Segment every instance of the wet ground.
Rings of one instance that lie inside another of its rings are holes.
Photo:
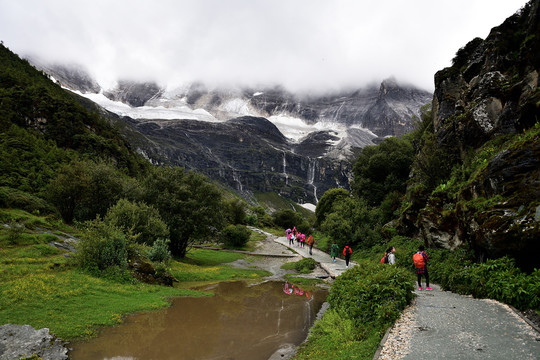
[[[129,316],[124,323],[116,327],[103,329],[98,337],[85,342],[73,343],[70,355],[73,360],[88,360],[113,359],[117,360],[174,359],[235,359],[266,360],[270,358],[288,359],[294,352],[296,346],[303,342],[326,298],[327,290],[323,289],[309,292],[285,282],[284,277],[287,271],[280,268],[284,263],[301,260],[302,256],[275,241],[269,233],[269,238],[260,242],[254,252],[273,256],[255,256],[229,264],[236,267],[264,269],[272,273],[260,284],[251,286],[243,282],[222,282],[209,288],[216,296],[204,298],[179,298],[174,300],[170,308],[153,312]],[[319,266],[309,277],[327,277],[328,273]]]
[[[222,282],[211,289],[216,296],[200,298],[179,298],[174,300],[172,306],[164,310],[129,316],[123,324],[115,327],[103,329],[99,336],[89,341],[71,344],[74,350],[69,354],[73,360],[94,360],[105,359],[140,360],[159,359],[163,360],[204,359],[266,360],[281,349],[297,346],[305,339],[327,295],[325,290],[308,292],[281,282],[268,282],[250,287],[245,282]]]

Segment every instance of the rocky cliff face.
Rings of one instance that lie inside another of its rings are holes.
[[[132,142],[148,158],[155,163],[166,164],[174,164],[203,173],[242,194],[249,197],[255,192],[275,192],[300,203],[316,203],[323,192],[332,187],[348,187],[351,168],[350,161],[338,161],[320,157],[321,153],[326,151],[325,140],[328,135],[318,134],[324,138],[317,141],[317,146],[307,146],[298,143],[294,148],[272,123],[263,118],[242,117],[226,122],[207,122],[187,120],[162,121],[158,120],[129,120],[130,124],[138,133],[143,134],[144,138],[133,138]]]
[[[538,131],[540,116],[540,93],[538,79],[540,68],[540,18],[538,1],[531,1],[520,11],[492,30],[485,40],[475,39],[459,50],[451,66],[435,74],[436,87],[433,102],[433,126],[438,146],[448,154],[454,166],[454,182],[461,177],[460,187],[447,183],[454,191],[437,191],[427,198],[427,205],[418,213],[417,230],[428,244],[449,248],[454,248],[464,243],[470,244],[479,258],[496,257],[508,254],[516,258],[522,267],[530,269],[538,264],[537,254],[540,250],[540,211],[540,136]],[[474,169],[474,174],[467,173],[467,168]]]

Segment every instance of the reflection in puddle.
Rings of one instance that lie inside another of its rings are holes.
[[[286,283],[270,282],[250,287],[244,282],[219,283],[213,291],[216,296],[199,298],[179,298],[174,300],[171,307],[160,311],[129,316],[123,324],[113,328],[105,328],[98,337],[87,342],[73,343],[70,355],[73,360],[102,360],[195,359],[267,359],[284,344],[300,344],[305,338],[327,294],[325,290],[317,290],[312,293],[303,291],[291,284]]]

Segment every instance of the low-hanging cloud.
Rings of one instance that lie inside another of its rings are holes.
[[[296,91],[335,89],[343,87],[357,87],[392,76],[401,81],[432,90],[434,73],[449,65],[457,50],[475,37],[486,38],[491,28],[498,25],[525,4],[526,0],[391,0],[387,1],[327,0],[192,0],[120,1],[26,0],[20,1],[0,0],[0,40],[17,54],[38,56],[46,61],[81,64],[105,86],[118,79],[151,80],[171,85],[194,81],[202,81],[210,84],[281,85]]]

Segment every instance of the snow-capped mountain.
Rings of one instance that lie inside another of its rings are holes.
[[[131,132],[140,136],[128,136],[135,147],[152,162],[174,164],[199,171],[247,195],[254,191],[277,192],[300,203],[316,203],[325,190],[334,187],[349,187],[353,159],[356,149],[377,143],[382,137],[403,135],[412,129],[412,116],[419,116],[420,107],[431,101],[432,94],[414,87],[400,85],[393,79],[384,80],[379,86],[370,86],[356,90],[322,95],[293,94],[280,87],[254,89],[234,87],[226,88],[209,88],[200,82],[172,88],[162,87],[154,83],[139,83],[120,80],[112,90],[86,86],[87,80],[78,85],[78,79],[91,78],[81,76],[81,71],[73,72],[76,76],[70,77],[66,70],[61,77],[57,67],[39,67],[63,86],[90,100],[117,116],[116,120],[128,124]]]

